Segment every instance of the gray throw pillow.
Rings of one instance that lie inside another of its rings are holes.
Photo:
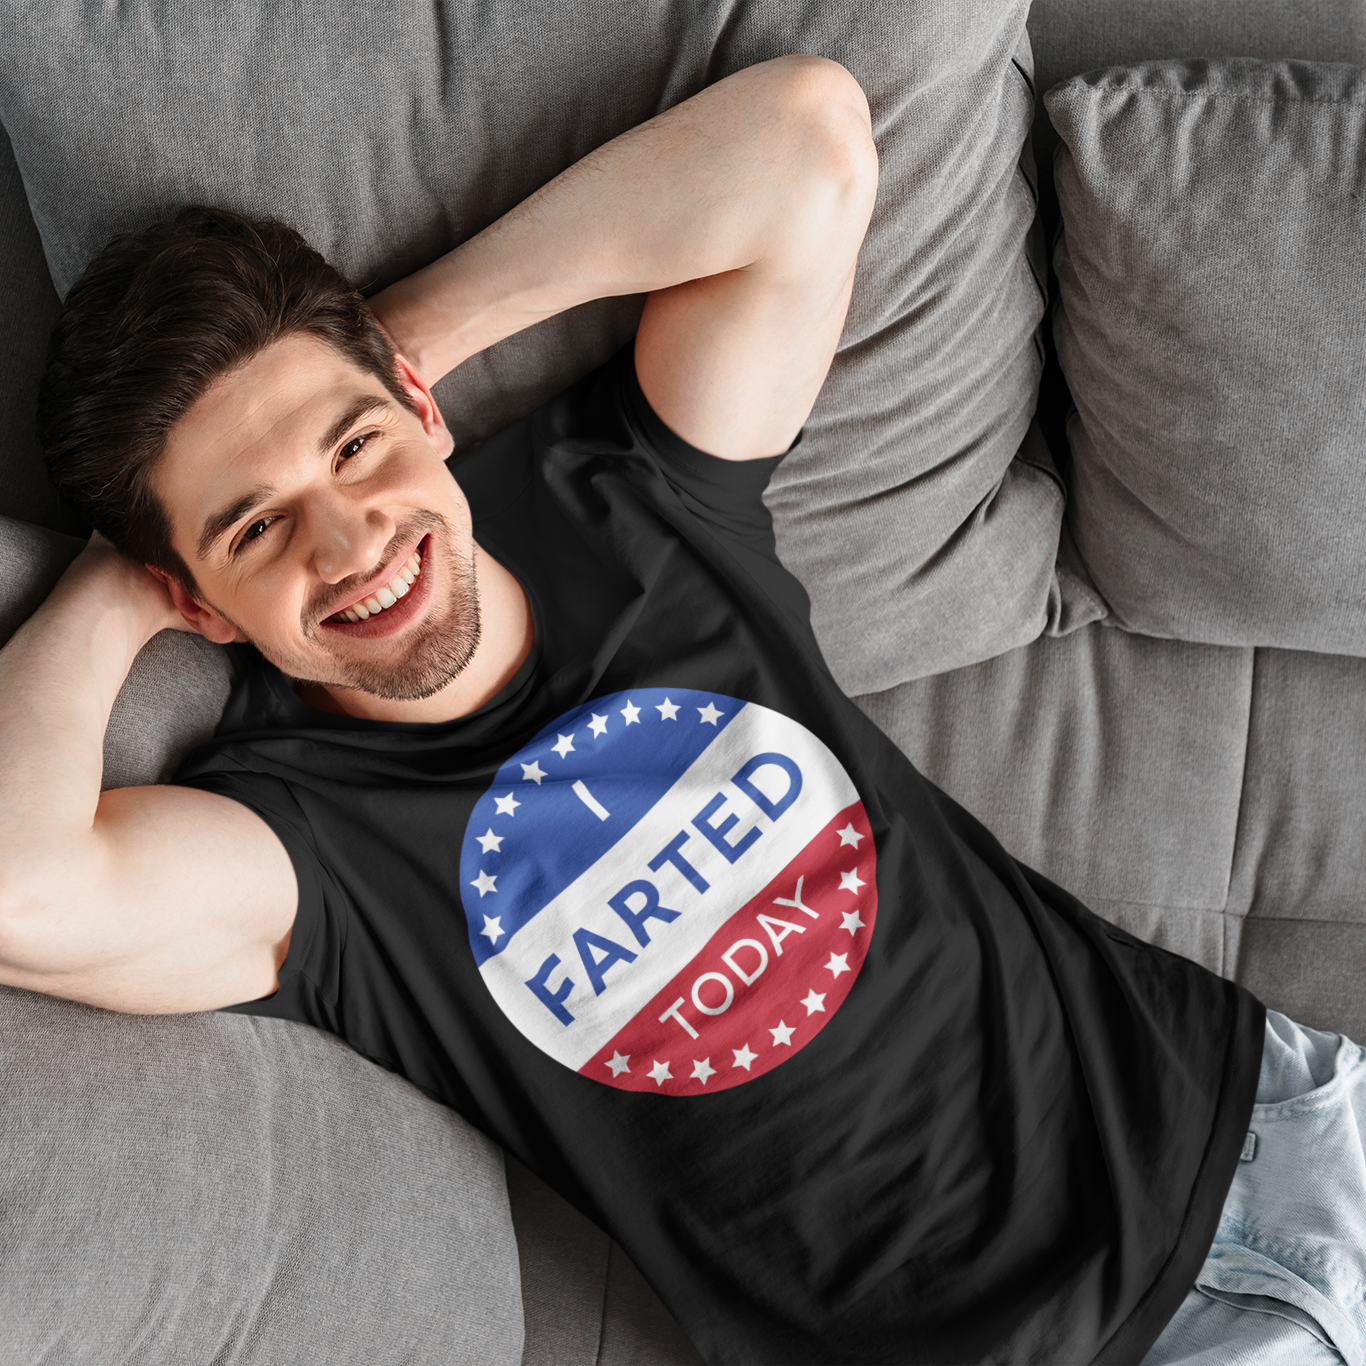
[[[499,1149],[459,1117],[323,1032],[292,1023],[234,1015],[128,1016],[0,987],[0,1358],[9,1366],[72,1366],[76,1363],[231,1363],[235,1366],[419,1366],[519,1366],[524,1341],[518,1258]]]
[[[1068,522],[1078,554],[1118,625],[1149,634],[1217,644],[1271,646],[1366,655],[1366,113],[1366,71],[1350,65],[1230,60],[1149,63],[1079,76],[1047,92],[1047,110],[1062,139],[1055,167],[1064,228],[1054,257],[1061,295],[1054,325],[1059,355],[1077,408],[1068,428],[1073,454]]]
[[[1031,260],[1034,198],[1026,137],[1033,110],[1025,0],[908,6],[896,0],[753,0],[545,3],[540,0],[420,0],[413,5],[235,0],[207,5],[77,0],[15,8],[7,18],[0,107],[59,294],[114,232],[136,229],[194,199],[288,219],[366,291],[385,285],[464,240],[590,149],[736,69],[789,51],[827,55],[845,63],[868,91],[881,158],[881,188],[841,352],[799,448],[780,468],[770,491],[781,555],[812,593],[814,624],[836,675],[850,691],[867,691],[997,654],[1035,637],[1045,626],[1063,494],[1040,441],[1017,460],[1035,405],[1040,368],[1041,260]],[[494,432],[602,361],[633,333],[639,299],[591,304],[504,343],[460,368],[436,391],[463,445]]]
[[[167,782],[191,748],[212,736],[231,690],[232,673],[228,652],[196,635],[168,630],[155,635],[136,657],[113,708],[104,741],[103,789]],[[83,544],[79,539],[0,516],[0,645],[4,644],[41,603]]]

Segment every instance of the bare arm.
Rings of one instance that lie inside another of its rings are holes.
[[[373,299],[375,315],[426,382],[432,383],[463,360],[517,330],[595,297],[649,292],[636,344],[637,368],[645,393],[668,426],[693,444],[716,455],[739,459],[779,453],[791,443],[811,409],[842,331],[856,259],[876,191],[876,159],[863,92],[842,67],[820,58],[788,57],[749,67],[599,148],[468,242]]]
[[[378,319],[428,383],[504,336],[586,300],[616,294],[649,292],[636,347],[637,368],[647,396],[666,423],[691,443],[729,459],[775,454],[791,443],[814,402],[843,325],[855,260],[875,194],[876,166],[862,92],[842,68],[818,58],[786,58],[738,73],[590,155],[478,236],[372,301]],[[33,617],[0,652],[0,982],[129,1011],[166,1012],[210,1008],[268,994],[286,950],[298,896],[291,864],[274,833],[246,807],[210,794],[171,785],[100,793],[103,734],[115,696],[138,649],[159,630],[181,622],[161,584],[96,538]]]
[[[171,786],[101,791],[103,733],[118,690],[139,648],[162,628],[184,624],[161,583],[96,537],[74,562],[45,603],[0,653],[0,982],[120,1010],[153,1013],[206,1009],[258,997],[273,990],[297,903],[293,867],[275,835],[247,807],[212,794]]]

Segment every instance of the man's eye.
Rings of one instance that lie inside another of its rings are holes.
[[[339,460],[347,459],[357,454],[372,434],[366,433],[351,440],[341,447],[339,454]]]
[[[264,517],[256,520],[245,529],[240,544],[245,544],[260,537],[268,527],[274,519],[269,517]]]

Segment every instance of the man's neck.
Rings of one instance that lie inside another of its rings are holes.
[[[309,682],[295,684],[296,695],[318,710],[370,720],[434,723],[455,720],[477,710],[504,689],[526,660],[534,641],[534,622],[527,596],[519,581],[503,565],[475,544],[473,548],[481,625],[479,643],[468,665],[447,685],[431,697],[413,701],[390,700],[356,690]]]

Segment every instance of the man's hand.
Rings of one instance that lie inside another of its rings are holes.
[[[123,555],[100,532],[95,532],[70,566],[64,579],[63,591],[84,595],[97,594],[100,599],[125,604],[135,620],[144,623],[147,640],[164,628],[194,633],[194,629],[175,606],[163,579]]]
[[[689,442],[720,457],[739,459],[779,453],[792,442],[808,414],[833,357],[847,310],[855,262],[876,194],[877,163],[863,91],[843,68],[823,58],[792,56],[763,63],[735,74],[591,153],[467,243],[373,299],[374,316],[429,385],[471,355],[528,325],[593,298],[641,292],[649,293],[636,344],[637,371],[646,396],[667,425]]]

